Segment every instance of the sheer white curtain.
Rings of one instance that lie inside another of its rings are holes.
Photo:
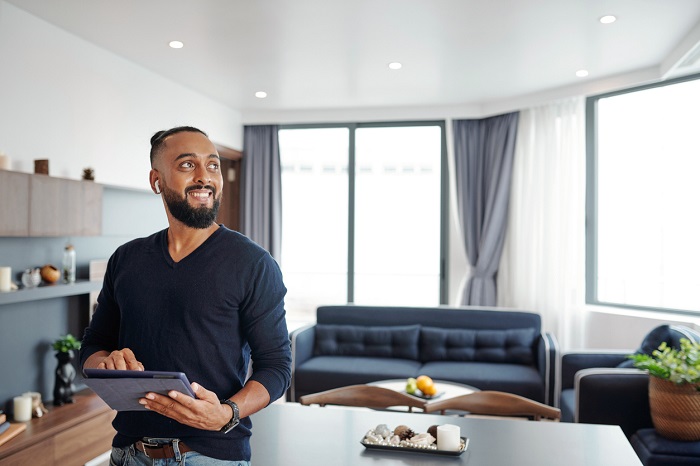
[[[544,330],[552,332],[556,335],[563,349],[581,347],[583,342],[585,302],[585,122],[584,97],[577,97],[521,111],[515,153],[507,234],[498,276],[498,305],[541,313]]]

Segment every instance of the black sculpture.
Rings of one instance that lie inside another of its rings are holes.
[[[74,354],[72,350],[67,352],[57,352],[56,356],[58,363],[55,374],[55,382],[53,394],[53,405],[58,406],[74,402],[73,397],[75,390],[74,380],[77,372],[71,362]]]

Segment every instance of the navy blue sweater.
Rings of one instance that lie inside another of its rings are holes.
[[[217,394],[219,398],[229,398],[241,389],[245,382],[249,360],[253,360],[252,379],[264,385],[273,401],[282,396],[289,385],[291,374],[291,355],[283,302],[286,292],[278,265],[267,252],[242,234],[222,226],[198,248],[179,262],[174,262],[168,253],[167,230],[127,243],[116,250],[109,261],[96,311],[84,335],[80,355],[81,367],[89,356],[99,350],[132,349],[147,370],[179,371],[185,373],[190,380]],[[227,434],[187,427],[156,412],[118,412],[113,424],[117,432],[112,444],[120,448],[144,437],[178,438],[200,453],[214,458],[230,460],[250,460],[249,440],[252,424],[249,418],[244,418],[236,429]]]

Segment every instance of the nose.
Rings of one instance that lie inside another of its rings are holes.
[[[209,184],[211,180],[211,176],[207,169],[205,165],[199,165],[195,173],[195,181],[200,184]]]

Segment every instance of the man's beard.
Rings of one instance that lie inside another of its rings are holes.
[[[191,186],[186,189],[184,198],[180,198],[177,192],[171,190],[166,186],[162,186],[163,192],[163,196],[169,211],[175,218],[191,228],[202,229],[208,228],[216,219],[221,200],[216,198],[216,191],[214,187],[210,186],[197,185],[199,186]],[[187,198],[187,192],[198,189],[210,189],[214,198],[212,209],[205,206],[195,208],[190,205]]]

